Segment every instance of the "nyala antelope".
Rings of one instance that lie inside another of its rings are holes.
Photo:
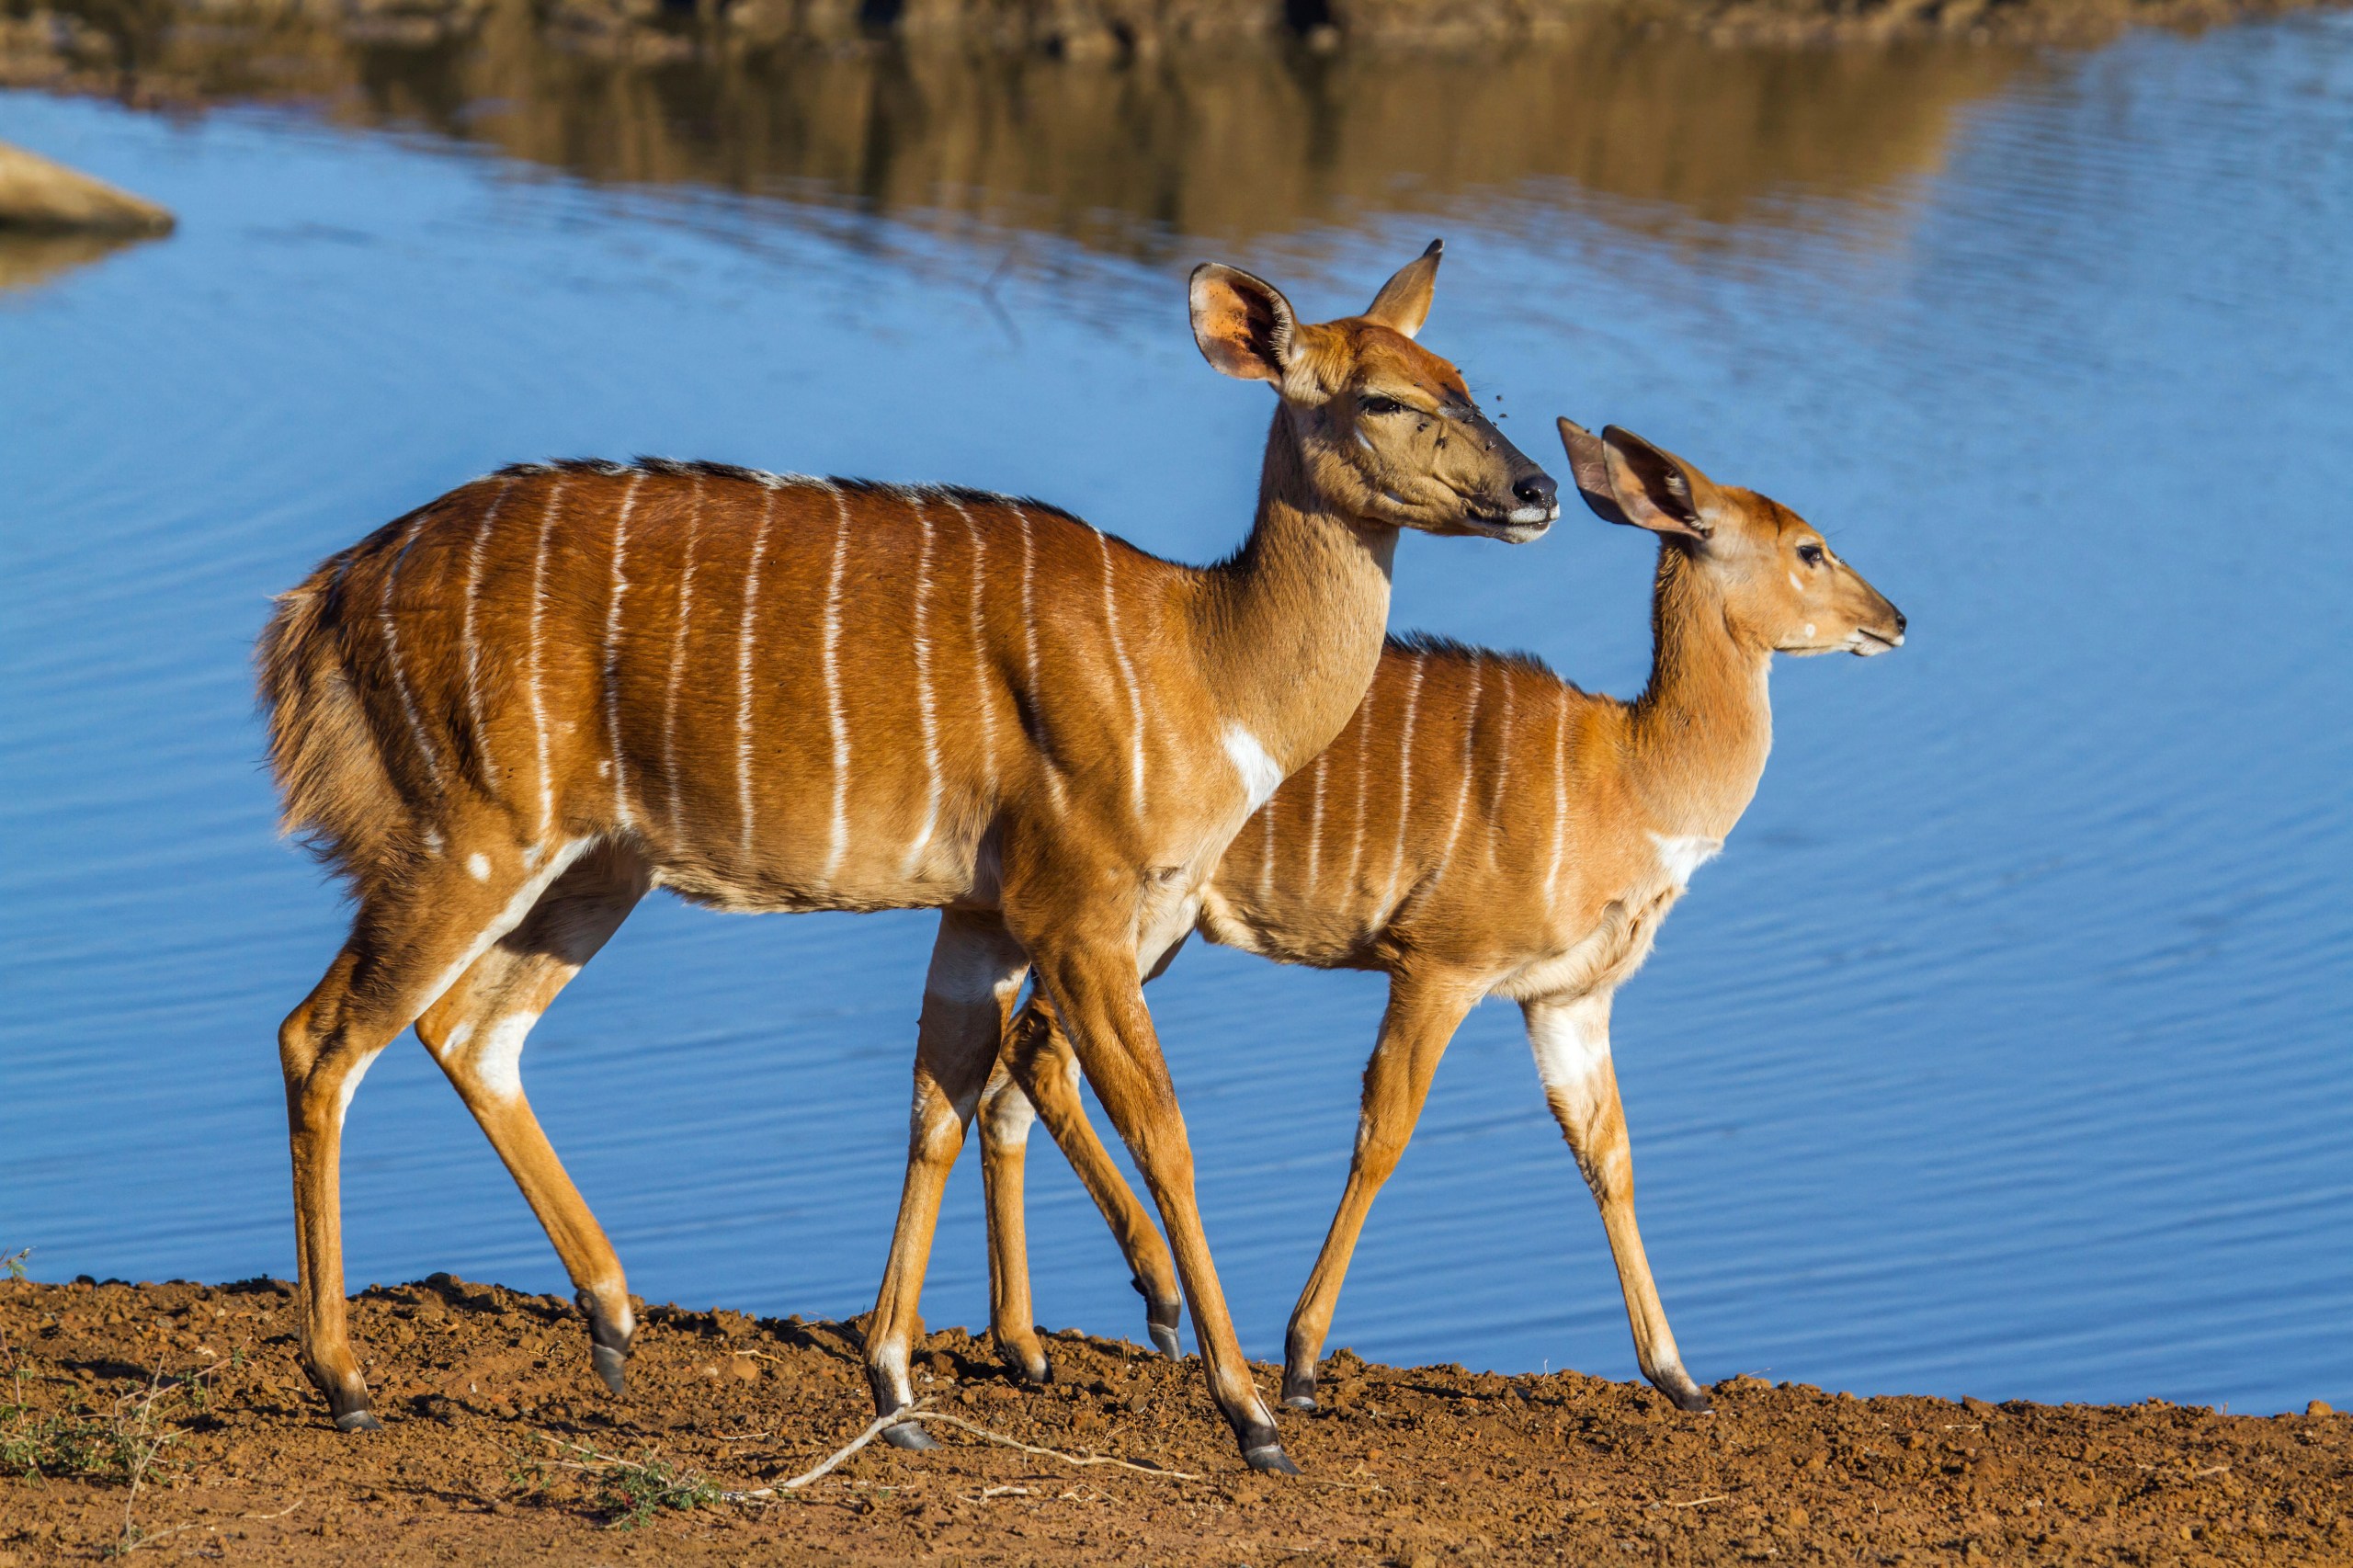
[[[1613,426],[1600,437],[1560,421],[1577,487],[1593,512],[1660,536],[1653,599],[1654,665],[1646,691],[1631,703],[1586,693],[1527,658],[1425,642],[1391,642],[1363,706],[1333,745],[1282,787],[1229,847],[1204,897],[1199,929],[1211,940],[1296,964],[1381,971],[1391,977],[1388,1008],[1367,1070],[1352,1165],[1336,1215],[1288,1329],[1284,1403],[1312,1410],[1321,1350],[1359,1230],[1412,1134],[1439,1059],[1468,1010],[1487,995],[1518,1001],[1548,1101],[1602,1213],[1643,1375],[1685,1410],[1707,1410],[1706,1396],[1684,1369],[1636,1229],[1629,1142],[1610,1055],[1608,1026],[1613,991],[1637,970],[1695,869],[1716,853],[1755,793],[1770,745],[1768,670],[1774,654],[1879,653],[1904,642],[1905,619],[1790,509],[1750,491],[1716,485],[1691,464]],[[1051,1376],[1032,1324],[1022,1215],[1023,1159],[1034,1109],[1074,1166],[1128,1256],[1155,1342],[1174,1354],[1176,1296],[1166,1248],[1087,1124],[1072,1061],[1051,1014],[1033,1002],[1015,1019],[980,1109],[990,1233],[993,1329],[1001,1355],[1033,1381]]]
[[[1270,284],[1208,264],[1189,282],[1195,340],[1216,369],[1278,391],[1254,528],[1237,554],[1208,569],[1161,562],[1048,506],[961,489],[781,476],[710,464],[576,462],[517,466],[460,487],[331,558],[280,602],[257,650],[271,753],[290,829],[308,834],[357,896],[349,939],[280,1031],[297,1214],[303,1365],[345,1430],[377,1426],[347,1333],[339,1231],[338,1147],[345,1113],[371,1059],[412,1022],[532,1205],[575,1286],[598,1372],[618,1393],[635,1327],[620,1263],[528,1108],[517,1064],[530,1026],[652,887],[732,911],[944,909],[919,1023],[915,1165],[868,1358],[881,1408],[910,1401],[906,1365],[941,1158],[951,1158],[996,1055],[1006,1008],[1032,968],[1160,1207],[1219,1403],[1253,1466],[1290,1469],[1241,1357],[1199,1221],[1183,1124],[1139,979],[1195,923],[1204,883],[1236,829],[1345,725],[1378,665],[1399,529],[1528,540],[1558,515],[1554,483],[1482,418],[1458,370],[1412,341],[1427,311],[1440,256],[1435,243],[1355,318],[1307,324]]]

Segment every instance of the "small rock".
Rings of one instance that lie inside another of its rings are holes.
[[[1809,1510],[1801,1506],[1790,1508],[1784,1517],[1784,1522],[1792,1529],[1802,1530],[1808,1528],[1812,1522],[1812,1517]]]
[[[728,1378],[744,1382],[753,1382],[759,1380],[760,1369],[756,1361],[749,1356],[736,1355],[726,1363],[725,1373]]]
[[[1982,1420],[1995,1414],[1995,1407],[1984,1400],[1972,1397],[1961,1400],[1962,1409],[1972,1416]]]
[[[2308,1403],[2305,1413],[2308,1416],[2327,1416],[2335,1414],[2333,1406],[2325,1401],[2315,1399]]]

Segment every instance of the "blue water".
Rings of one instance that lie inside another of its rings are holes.
[[[642,451],[1040,493],[1164,554],[1206,560],[1245,528],[1267,401],[1201,367],[1183,324],[1183,269],[1211,253],[1277,276],[1313,316],[1349,311],[1435,232],[1449,244],[1427,344],[1457,358],[1538,454],[1555,412],[1627,426],[1799,507],[1910,615],[1900,654],[1782,667],[1776,753],[1754,807],[1619,1001],[1615,1031],[1651,1255],[1688,1364],[1704,1381],[1744,1370],[1847,1390],[2285,1406],[2353,1396],[2353,545],[2340,475],[2353,430],[2353,27],[2342,16],[2126,41],[1983,74],[1887,167],[1757,175],[1729,202],[1477,159],[1375,202],[1317,198],[1204,238],[1152,215],[1022,229],[1017,200],[956,222],[804,181],[788,193],[597,182],[482,144],[235,105],[170,119],[90,102],[0,93],[0,133],[169,203],[181,232],[0,295],[0,1253],[29,1244],[36,1277],[233,1278],[294,1267],[274,1028],[339,943],[337,892],[275,834],[245,659],[271,593],[381,520],[506,460]],[[647,1297],[833,1316],[870,1306],[896,1197],[926,915],[733,920],[652,901],[543,1021],[528,1062],[535,1106]],[[1634,1373],[1600,1226],[1539,1096],[1514,1008],[1487,1006],[1465,1025],[1360,1249],[1331,1338],[1377,1358]],[[1287,970],[1194,945],[1152,996],[1188,1118],[1210,1234],[1249,1351],[1272,1358],[1344,1173],[1380,980]],[[551,1290],[563,1277],[525,1206],[422,1051],[382,1059],[350,1116],[346,1229],[353,1286],[443,1270]],[[1397,623],[1536,651],[1585,685],[1631,693],[1648,661],[1644,540],[1573,517],[1533,548],[1409,539],[1398,560]],[[1032,1242],[1041,1317],[1141,1338],[1137,1301],[1092,1209],[1042,1139],[1033,1152]],[[926,1306],[937,1325],[985,1318],[976,1178],[968,1159],[950,1195]]]

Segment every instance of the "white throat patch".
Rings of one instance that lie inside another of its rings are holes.
[[[1722,840],[1696,835],[1668,835],[1653,833],[1649,835],[1656,847],[1661,866],[1678,892],[1686,888],[1696,869],[1722,851]]]
[[[1239,723],[1229,723],[1223,732],[1222,745],[1244,784],[1252,813],[1269,799],[1284,780],[1285,773],[1253,733]]]

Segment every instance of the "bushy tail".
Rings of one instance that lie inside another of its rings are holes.
[[[256,648],[259,703],[267,717],[270,767],[280,791],[283,831],[298,835],[361,892],[390,870],[410,836],[410,812],[386,766],[381,745],[339,648],[343,574],[356,550],[329,560],[295,589],[280,596]]]

